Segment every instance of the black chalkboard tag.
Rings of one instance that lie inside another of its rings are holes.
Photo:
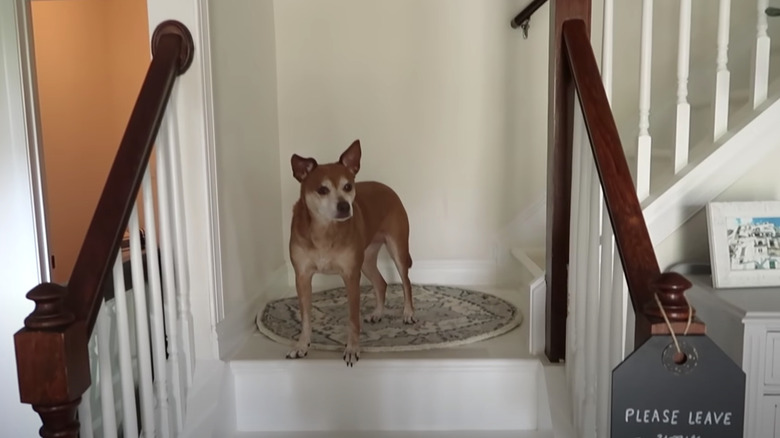
[[[678,336],[678,342],[687,359],[681,363],[674,361],[677,350],[670,336],[653,336],[630,355],[614,369],[612,379],[611,432],[612,438],[743,438],[745,386],[745,373],[705,335],[691,336]]]

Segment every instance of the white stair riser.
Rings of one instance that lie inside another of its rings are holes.
[[[539,391],[544,391],[541,365],[535,360],[491,360],[407,361],[365,360],[350,369],[338,360],[305,360],[274,362],[235,362],[231,364],[235,381],[237,431],[398,430],[534,430],[537,426]]]

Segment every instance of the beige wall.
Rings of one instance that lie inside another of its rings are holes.
[[[37,75],[47,187],[47,203],[51,254],[56,255],[56,268],[53,273],[53,280],[64,283],[69,277],[107,175],[148,63],[148,33],[145,1],[64,0],[66,1],[32,1],[34,40],[36,53]]]
[[[547,46],[546,31],[533,33],[534,40],[523,41],[520,31],[513,31],[507,23],[525,2],[502,0],[481,1],[461,0],[285,0],[275,2],[280,151],[284,236],[288,240],[292,206],[298,195],[298,186],[291,174],[289,160],[293,153],[314,157],[321,162],[335,161],[354,138],[362,139],[363,159],[359,180],[380,180],[394,187],[405,203],[411,220],[411,252],[415,260],[492,260],[494,236],[544,189],[546,146]]]
[[[289,208],[281,203],[278,124],[277,120],[276,53],[274,29],[274,5],[272,0],[213,0],[209,3],[217,165],[217,175],[223,279],[224,311],[227,316],[238,311],[260,292],[272,273],[283,264],[284,245],[282,238],[282,211]]]

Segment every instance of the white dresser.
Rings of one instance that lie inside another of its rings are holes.
[[[698,317],[706,323],[708,336],[746,372],[745,424],[745,438],[780,438],[780,288],[713,289],[710,276],[684,273],[694,286],[685,294],[696,310]]]

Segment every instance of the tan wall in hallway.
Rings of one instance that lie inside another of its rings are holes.
[[[48,222],[51,253],[56,256],[56,268],[53,273],[54,282],[65,282],[69,277],[133,105],[149,61],[148,32],[145,1],[68,0],[55,2],[32,2],[34,40],[36,55],[38,91],[46,172]]]

